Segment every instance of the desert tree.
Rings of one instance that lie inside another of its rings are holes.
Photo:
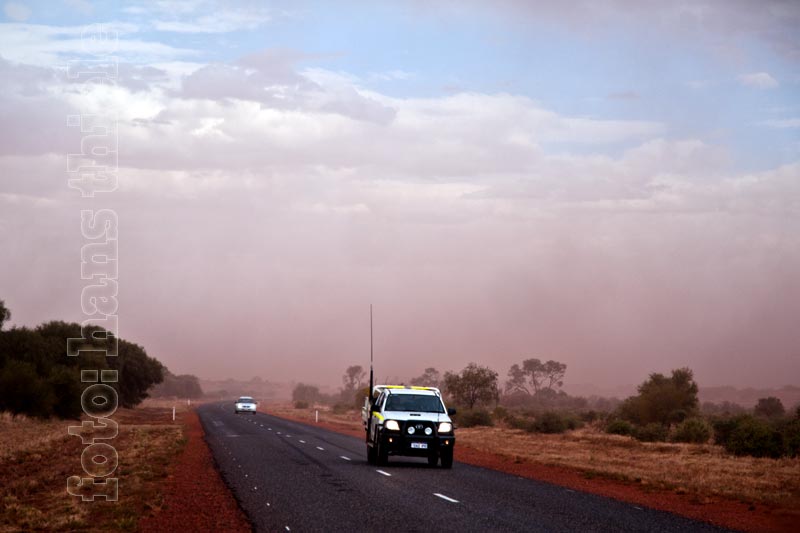
[[[352,392],[362,387],[366,372],[361,365],[354,365],[348,367],[342,377],[342,381],[344,386],[345,391]]]
[[[779,398],[770,396],[765,398],[760,398],[757,403],[754,409],[754,413],[758,416],[769,418],[776,418],[785,414],[785,409],[780,399]]]
[[[471,363],[459,373],[446,372],[443,380],[445,391],[452,397],[456,404],[472,409],[478,404],[487,404],[499,400],[498,373],[487,367],[479,366],[475,363]]]
[[[619,407],[619,413],[622,418],[640,424],[656,423],[664,425],[680,422],[698,411],[698,387],[689,368],[674,369],[669,377],[659,373],[654,373],[638,387],[638,395],[627,398]]]
[[[320,399],[320,392],[317,386],[301,383],[297,383],[292,392],[292,398],[293,402],[306,402],[307,404],[312,405]]]
[[[543,362],[537,358],[531,358],[523,361],[521,366],[517,364],[512,365],[509,371],[505,389],[507,393],[524,393],[530,395],[534,395],[543,390],[553,390],[562,387],[567,365],[554,360]]]
[[[0,300],[0,329],[1,331],[4,323],[11,318],[11,313],[9,309],[5,306],[5,302],[2,300]]]
[[[422,375],[414,378],[410,381],[412,385],[428,387],[439,387],[441,383],[441,376],[439,371],[433,367],[429,367],[424,370]]]

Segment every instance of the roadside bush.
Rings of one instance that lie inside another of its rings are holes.
[[[536,432],[549,434],[562,433],[568,429],[568,424],[564,416],[558,413],[551,411],[547,411],[535,419],[531,428]]]
[[[529,432],[534,432],[533,425],[533,420],[522,416],[517,416],[510,414],[505,418],[505,423],[509,425],[512,429],[516,429],[523,430]]]
[[[476,409],[472,410],[463,410],[454,415],[455,420],[459,427],[466,428],[480,426],[492,426],[493,424],[492,417],[488,411],[481,409]]]
[[[786,454],[790,457],[796,457],[800,455],[800,419],[795,419],[788,423],[784,431]]]
[[[585,411],[580,414],[580,417],[582,421],[590,424],[594,422],[600,418],[600,414],[594,410],[588,410],[590,411]]]
[[[650,423],[636,428],[633,435],[637,440],[645,442],[662,442],[667,440],[668,434],[668,428],[662,424],[656,423]]]
[[[633,436],[635,430],[635,426],[629,422],[625,420],[616,419],[611,421],[605,428],[606,433],[613,434],[629,436]]]
[[[332,412],[335,414],[343,414],[347,413],[353,409],[350,405],[341,403],[336,403],[332,408]]]
[[[48,418],[52,412],[56,399],[52,390],[44,380],[37,374],[35,366],[27,362],[13,360],[9,360],[0,370],[0,411],[5,410],[9,411],[14,415],[25,414],[41,418]]]
[[[309,407],[309,403],[306,401],[299,400],[294,402],[294,408],[299,409],[305,409]]]
[[[510,415],[508,411],[505,407],[497,405],[493,412],[493,417],[495,421],[506,421]]]
[[[714,443],[724,447],[729,440],[731,435],[743,418],[747,418],[748,415],[738,415],[740,416],[712,419],[711,423],[714,434]]]
[[[567,429],[570,430],[580,429],[585,425],[583,421],[579,416],[572,414],[567,414],[564,418],[567,425]]]
[[[672,437],[672,441],[686,443],[695,443],[700,444],[707,443],[711,436],[711,427],[704,419],[698,418],[693,418],[682,421],[677,427]]]
[[[766,457],[777,458],[784,454],[783,436],[770,424],[763,420],[748,416],[740,419],[723,445],[727,451],[737,456],[748,455],[756,457]]]

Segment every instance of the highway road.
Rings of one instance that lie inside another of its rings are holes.
[[[378,467],[367,464],[363,440],[315,427],[263,414],[234,414],[232,402],[198,406],[198,413],[206,432],[206,438],[224,479],[242,506],[257,531],[437,531],[614,532],[618,531],[677,532],[718,532],[724,530],[679,516],[557,486],[456,462],[451,470],[429,467],[424,458],[390,457],[389,466]]]

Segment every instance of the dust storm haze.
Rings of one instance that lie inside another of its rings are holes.
[[[376,375],[408,379],[426,367],[457,371],[471,361],[490,366],[504,378],[509,366],[531,356],[567,363],[567,382],[609,387],[640,382],[650,373],[689,365],[701,385],[776,386],[800,383],[800,40],[794,31],[800,12],[794,4],[705,2],[700,10],[678,3],[633,13],[614,2],[562,14],[550,2],[439,5],[388,3],[379,8],[348,2],[337,10],[318,4],[201,4],[172,10],[167,2],[114,11],[99,5],[76,11],[66,2],[57,20],[34,3],[25,11],[6,8],[2,25],[0,117],[0,296],[12,312],[11,324],[32,326],[53,319],[81,321],[80,209],[114,209],[119,219],[119,335],[142,345],[174,372],[209,378],[263,379],[338,385],[345,366],[369,363],[369,304],[374,304]],[[113,114],[118,122],[118,189],[88,200],[67,185],[66,155],[80,150],[81,136],[67,125],[68,114]],[[64,73],[69,61],[90,59],[77,43],[83,26],[107,22],[119,36],[117,83],[77,83]]]

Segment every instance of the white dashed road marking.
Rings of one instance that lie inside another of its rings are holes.
[[[321,451],[324,451],[324,448],[319,446],[316,447],[316,448]]]
[[[349,457],[345,456],[341,456],[339,457],[347,461],[351,461],[351,459]]]
[[[299,440],[299,442],[305,444],[306,442],[307,441],[301,440]]]
[[[434,495],[440,498],[450,502],[453,503],[459,503],[459,501],[449,497],[440,493],[434,493]]]
[[[386,472],[382,470],[377,470],[375,471],[385,476],[390,477],[391,477],[391,474]]]

